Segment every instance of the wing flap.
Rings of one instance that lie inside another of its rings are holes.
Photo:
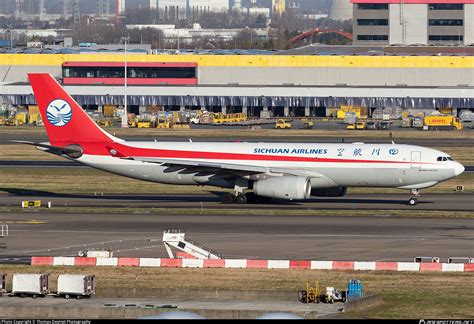
[[[137,157],[128,157],[127,159],[138,161],[163,165],[174,166],[193,167],[212,170],[219,170],[232,171],[233,173],[250,175],[257,174],[265,174],[271,176],[285,175],[302,176],[314,178],[318,178],[323,177],[321,173],[312,170],[301,168],[295,169],[275,167],[267,167],[250,165],[216,162],[186,160],[163,158]]]

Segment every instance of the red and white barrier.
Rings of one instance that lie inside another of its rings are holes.
[[[405,262],[387,262],[379,261],[375,262],[357,261],[321,261],[299,260],[262,260],[240,259],[193,259],[143,258],[118,257],[110,258],[68,257],[34,256],[31,260],[31,265],[38,266],[100,266],[123,267],[151,267],[174,268],[222,268],[245,269],[301,269],[324,270],[343,270],[366,271],[412,271],[435,272],[474,272],[474,264],[452,263],[427,263]]]

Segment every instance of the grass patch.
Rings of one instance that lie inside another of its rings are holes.
[[[346,271],[288,270],[238,269],[182,269],[148,268],[68,267],[41,267],[2,265],[1,271],[9,274],[18,273],[51,273],[51,292],[56,290],[57,275],[67,273],[90,273],[96,275],[98,291],[102,288],[183,288],[231,290],[258,290],[291,291],[303,290],[305,280],[318,280],[322,287],[332,286],[345,291],[348,280],[356,278],[362,281],[366,292],[376,292],[381,294],[384,301],[383,305],[366,311],[346,314],[350,317],[363,318],[380,318],[384,319],[399,318],[417,319],[422,318],[474,318],[474,276],[469,273],[380,272]],[[11,275],[7,281],[11,282]]]
[[[339,210],[314,208],[296,209],[291,209],[270,207],[268,208],[245,209],[245,216],[320,216],[368,217],[379,217],[416,218],[474,218],[474,213],[467,211],[443,211],[421,210],[360,210],[356,209],[352,210],[347,209]],[[237,207],[216,208],[214,207],[209,208],[205,206],[201,208],[159,208],[151,207],[147,208],[105,207],[69,207],[54,206],[50,209],[35,209],[35,214],[43,212],[47,213],[70,214],[74,213],[81,214],[128,214],[132,215],[137,214],[158,215],[201,215],[224,216],[239,216],[243,214],[241,208]],[[9,207],[1,206],[0,212],[19,213],[23,213],[26,211],[19,207]]]

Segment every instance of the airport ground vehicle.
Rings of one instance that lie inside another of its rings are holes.
[[[3,273],[0,273],[0,296],[4,293],[6,293],[6,279],[7,275]]]
[[[380,122],[376,121],[369,121],[368,123],[367,121],[366,128],[368,130],[376,130],[380,129]]]
[[[302,119],[301,122],[302,128],[305,129],[312,129],[314,126],[314,122],[310,120],[306,119]]]
[[[316,282],[306,281],[305,285],[305,289],[298,292],[299,294],[299,301],[303,303],[319,303],[321,300],[321,291],[319,282],[315,281]]]
[[[344,302],[346,301],[346,291],[339,291],[337,290],[333,287],[326,287],[326,291],[325,291],[324,295],[321,296],[321,299],[326,303],[334,303],[335,301]]]
[[[417,116],[416,115],[413,119],[412,127],[413,126],[415,128],[422,128],[424,124],[423,119],[423,117]]]
[[[78,252],[78,256],[83,257],[91,257],[96,258],[101,257],[106,258],[113,257],[113,251],[109,250],[100,249],[94,248],[90,248],[88,249],[82,250]]]
[[[137,123],[137,127],[140,128],[152,128],[153,126],[153,122],[150,120],[139,120]]]
[[[393,124],[389,121],[384,121],[380,122],[380,129],[383,130],[390,130],[392,125]]]
[[[292,128],[292,127],[291,123],[288,122],[283,119],[279,119],[275,124],[275,128],[278,129],[288,129]]]
[[[79,299],[84,298],[90,298],[92,294],[95,294],[95,275],[82,275],[62,274],[58,275],[57,290],[57,295],[66,298],[66,299],[73,298]]]
[[[356,128],[356,124],[354,123],[349,123],[346,127],[346,129],[351,130],[355,130]]]
[[[390,143],[383,144],[345,143],[290,143],[194,142],[190,141],[176,142],[129,142],[113,136],[97,126],[83,110],[49,74],[29,74],[31,84],[40,108],[49,141],[44,143],[17,141],[44,149],[51,153],[106,171],[136,179],[176,185],[204,185],[231,189],[232,193],[224,193],[223,201],[245,204],[250,196],[288,200],[304,200],[312,196],[339,197],[345,195],[348,187],[361,187],[394,188],[410,190],[410,205],[416,205],[420,189],[428,188],[464,173],[464,167],[442,151],[419,146]]]
[[[450,115],[443,115],[441,116],[425,116],[423,120],[424,127],[425,126],[429,128],[427,129],[433,129],[437,130],[441,129],[462,130],[463,128],[463,124],[460,119]]]
[[[406,116],[408,117],[403,117],[402,120],[401,127],[404,128],[409,128],[413,127],[413,117],[411,116]]]
[[[247,120],[247,114],[241,113],[228,114],[216,113],[218,114],[213,114],[213,123],[233,123],[242,122]]]
[[[366,126],[367,122],[365,121],[358,121],[356,124],[356,129],[359,130],[365,130],[366,128]]]
[[[21,297],[30,296],[33,298],[42,297],[46,296],[49,292],[49,274],[13,274],[12,291],[12,296],[19,296]]]
[[[158,118],[156,122],[156,128],[163,129],[167,129],[171,128],[171,123],[168,119],[164,118]]]

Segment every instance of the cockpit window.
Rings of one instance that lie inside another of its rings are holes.
[[[443,157],[437,157],[437,161],[453,161],[455,160],[451,157],[447,157],[445,156]]]

